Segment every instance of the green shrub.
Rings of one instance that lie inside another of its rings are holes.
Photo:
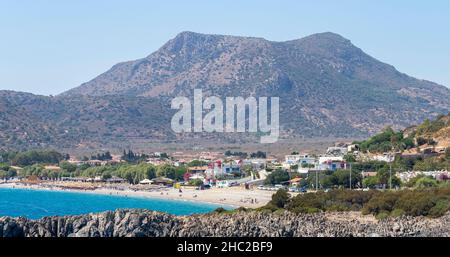
[[[427,216],[430,210],[435,204],[435,199],[434,201],[435,196],[430,193],[426,193],[426,191],[411,190],[405,192],[401,195],[396,203],[395,208],[404,210],[406,215],[413,216]]]
[[[376,215],[377,214],[384,212],[390,213],[394,208],[395,205],[398,198],[398,193],[394,192],[388,192],[385,192],[374,195],[364,206],[363,209],[363,214],[367,214],[371,213]]]
[[[445,214],[449,209],[449,200],[447,199],[441,199],[436,202],[435,206],[430,209],[429,214],[430,217],[439,217]]]
[[[390,214],[390,216],[395,217],[399,217],[405,215],[405,211],[401,209],[394,209]]]
[[[369,191],[332,190],[327,193],[323,192],[300,194],[288,200],[282,196],[288,193],[286,192],[275,194],[274,198],[279,200],[273,201],[261,208],[275,211],[281,208],[297,213],[313,213],[323,211],[360,211],[365,215],[370,214],[377,215],[382,213],[390,215],[395,217],[403,215],[416,216],[425,216],[436,217],[441,216],[449,210],[450,190],[450,186],[440,186],[442,187],[420,188],[412,190],[388,191],[369,190]]]
[[[240,212],[247,212],[248,210],[248,209],[244,207],[240,207],[236,209],[235,210],[235,211]]]
[[[285,210],[283,209],[278,209],[272,213],[275,213],[273,214],[280,215],[284,214]]]
[[[380,213],[375,216],[377,218],[375,219],[382,220],[383,220],[389,217],[389,213],[387,212],[382,212]]]
[[[278,208],[284,208],[284,207],[289,200],[290,196],[287,191],[283,189],[279,189],[273,196],[272,194],[272,199],[270,202],[270,203]]]
[[[437,185],[437,181],[433,178],[425,177],[421,177],[423,178],[419,178],[415,183],[415,187],[421,188],[430,187],[436,187]]]
[[[212,212],[217,213],[224,213],[228,211],[222,207],[218,207],[220,208],[217,208]]]
[[[279,208],[275,206],[269,202],[269,203],[264,206],[261,207],[256,210],[259,211],[260,211],[264,213],[270,213],[274,212],[279,209]]]
[[[293,209],[291,209],[291,211],[298,214],[299,213],[309,213],[309,214],[313,213],[317,213],[321,212],[321,210],[317,208],[311,207],[296,207]]]

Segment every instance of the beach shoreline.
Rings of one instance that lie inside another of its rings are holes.
[[[206,190],[183,189],[181,194],[178,189],[172,188],[166,188],[159,190],[148,191],[132,190],[120,190],[109,188],[84,189],[69,189],[60,187],[56,185],[52,185],[48,183],[44,184],[27,184],[14,182],[12,183],[0,183],[0,188],[19,189],[44,190],[59,192],[66,192],[85,193],[107,195],[115,196],[132,197],[151,199],[160,199],[178,201],[188,201],[198,203],[208,204],[232,208],[237,208],[241,207],[250,208],[257,208],[263,206],[268,203],[271,199],[273,192],[269,192],[260,190],[247,190],[240,187],[220,188],[214,188]]]

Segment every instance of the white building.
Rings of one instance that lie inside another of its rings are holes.
[[[316,163],[316,158],[308,154],[299,154],[295,155],[287,155],[285,156],[285,160],[283,164],[283,168],[290,168],[290,166],[294,165],[298,165],[299,167],[305,164],[315,165]]]
[[[319,156],[318,167],[316,167],[320,170],[334,170],[332,171],[339,169],[346,169],[347,165],[342,156],[321,156],[320,158]]]

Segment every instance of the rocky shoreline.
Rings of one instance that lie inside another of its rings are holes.
[[[144,210],[129,209],[74,216],[47,217],[37,220],[31,220],[23,218],[0,217],[0,237],[157,237],[205,237],[209,236],[226,237],[380,237],[402,237],[406,236],[431,237],[450,236],[450,213],[435,219],[423,217],[406,217],[390,218],[380,221],[353,213],[336,213],[296,214],[288,212],[280,213],[268,213],[252,211],[220,214],[216,213],[187,216],[174,216],[169,214]]]

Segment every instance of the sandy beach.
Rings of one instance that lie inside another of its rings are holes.
[[[255,189],[247,190],[241,187],[219,188],[214,188],[206,190],[183,189],[181,194],[178,189],[172,188],[166,188],[158,190],[148,191],[137,191],[129,189],[123,190],[117,190],[109,188],[98,188],[91,190],[67,189],[56,186],[51,183],[39,184],[7,183],[0,184],[0,188],[10,188],[31,189],[76,192],[123,196],[151,198],[157,198],[173,200],[191,201],[229,206],[235,208],[239,207],[254,208],[261,207],[271,200],[271,197],[274,192]]]

